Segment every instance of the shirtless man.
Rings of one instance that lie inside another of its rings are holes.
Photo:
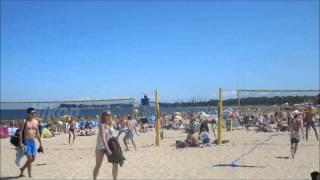
[[[126,116],[125,115],[121,115],[119,119],[119,126],[120,130],[119,128],[119,134],[118,132],[117,139],[119,137],[122,132],[126,132],[128,130]]]
[[[126,141],[128,140],[132,140],[131,141],[136,151],[136,146],[134,140],[133,141],[134,136],[134,132],[132,131],[136,131],[135,132],[139,137],[139,135],[136,129],[136,121],[131,119],[131,116],[128,116],[128,120],[126,122],[128,128],[123,139],[124,145],[125,143],[126,149],[124,150],[129,151],[129,149]]]
[[[21,169],[20,167],[20,177],[24,176],[23,173],[26,167],[28,171],[29,178],[32,177],[31,172],[31,164],[35,159],[37,149],[36,147],[35,138],[37,138],[39,142],[40,145],[39,150],[41,149],[42,151],[42,145],[40,135],[38,128],[38,123],[36,119],[34,119],[35,117],[35,112],[36,114],[35,108],[28,108],[27,110],[27,114],[28,116],[25,121],[24,121],[19,124],[21,130],[19,134],[19,140],[20,138],[19,146],[24,148],[25,155],[27,156],[27,160],[25,164]]]
[[[300,112],[294,112],[294,119],[290,122],[289,129],[290,133],[291,149],[292,158],[294,158],[298,148],[298,145],[300,138],[299,130],[301,129],[302,137],[303,139],[303,125],[302,116],[298,113]]]
[[[190,129],[188,133],[186,141],[190,146],[191,147],[198,147],[200,146],[199,137],[199,136],[196,132],[195,134],[193,129]]]
[[[312,112],[312,108],[311,105],[308,109],[307,107],[307,112],[305,112],[305,115],[304,120],[306,124],[306,141],[308,141],[308,131],[310,127],[310,125],[313,129],[315,133],[317,139],[318,141],[318,134],[314,123],[315,119],[315,114],[316,113]]]
[[[69,134],[69,143],[70,145],[71,137],[71,132],[73,135],[73,143],[74,145],[75,137],[75,129],[76,125],[75,127],[75,122],[73,118],[74,117],[68,117],[69,122],[68,126]]]

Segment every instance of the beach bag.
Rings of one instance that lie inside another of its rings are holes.
[[[15,135],[10,138],[10,143],[16,147],[19,145],[19,137],[17,133],[17,132],[21,131],[18,129],[15,134]]]
[[[20,132],[20,129],[17,129],[15,133],[15,135],[10,138],[10,143],[16,147],[20,145],[19,144],[20,138],[18,133]],[[27,121],[24,123],[24,127],[22,133],[22,142],[24,138],[23,135],[24,137],[24,132]]]

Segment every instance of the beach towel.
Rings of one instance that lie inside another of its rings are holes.
[[[111,155],[107,155],[108,161],[108,162],[113,163],[119,163],[119,164],[121,168],[124,162],[125,158],[123,155],[121,147],[117,139],[118,138],[113,137],[107,142],[109,149],[110,149],[112,153]]]
[[[22,147],[16,147],[15,151],[16,149],[16,155],[15,164],[19,167],[20,166],[20,162],[22,158],[24,155],[24,148]]]
[[[176,143],[176,148],[184,148],[188,146],[188,144],[187,143],[183,141],[177,140]]]
[[[0,126],[0,138],[7,138],[8,136],[8,127],[6,127]]]
[[[8,134],[10,137],[15,135],[16,131],[20,128],[8,128]]]
[[[190,144],[186,142],[178,140],[176,142],[176,148],[180,148],[191,147],[201,147],[201,145],[199,144]]]

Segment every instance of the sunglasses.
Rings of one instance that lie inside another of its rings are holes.
[[[111,116],[111,114],[107,114],[106,116]]]

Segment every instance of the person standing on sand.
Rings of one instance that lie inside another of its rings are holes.
[[[73,143],[74,145],[75,137],[75,122],[73,118],[74,117],[68,117],[69,122],[68,126],[69,134],[69,143],[70,145],[71,137],[71,132],[73,135]]]
[[[281,114],[281,108],[280,110],[275,112],[274,115],[274,120],[277,125],[277,131],[281,129],[282,125],[282,118],[281,120],[282,116],[281,118],[282,114],[281,116],[282,112]]]
[[[35,108],[31,107],[27,109],[27,114],[28,116],[25,121],[21,122],[19,125],[21,130],[19,133],[19,147],[23,147],[24,149],[25,155],[27,156],[27,160],[24,166],[20,168],[20,177],[23,177],[24,175],[23,173],[26,167],[28,170],[28,174],[30,179],[32,177],[31,170],[31,165],[34,160],[35,160],[37,148],[36,147],[35,138],[37,138],[39,142],[40,146],[38,152],[43,152],[42,143],[41,144],[41,139],[38,127],[38,122],[35,118],[35,112],[36,114]]]
[[[298,111],[295,111],[294,114],[294,119],[290,122],[289,129],[290,133],[291,149],[292,158],[294,158],[298,148],[298,144],[300,139],[300,136],[299,132],[301,128],[302,137],[303,139],[303,123],[302,118]]]
[[[318,137],[317,129],[316,128],[314,122],[315,124],[315,113],[311,111],[313,111],[313,109],[310,105],[310,107],[306,109],[304,120],[306,124],[306,141],[308,141],[308,131],[310,128],[311,126],[312,128],[313,129],[316,136],[316,139],[319,140]]]
[[[107,143],[112,137],[112,133],[111,129],[112,123],[112,113],[109,111],[102,112],[102,113],[100,117],[100,122],[97,139],[95,154],[96,156],[96,164],[93,171],[93,179],[96,180],[100,168],[105,154],[109,155],[113,154],[109,148]],[[113,163],[112,171],[113,179],[115,180],[117,179],[118,169],[118,163]]]

